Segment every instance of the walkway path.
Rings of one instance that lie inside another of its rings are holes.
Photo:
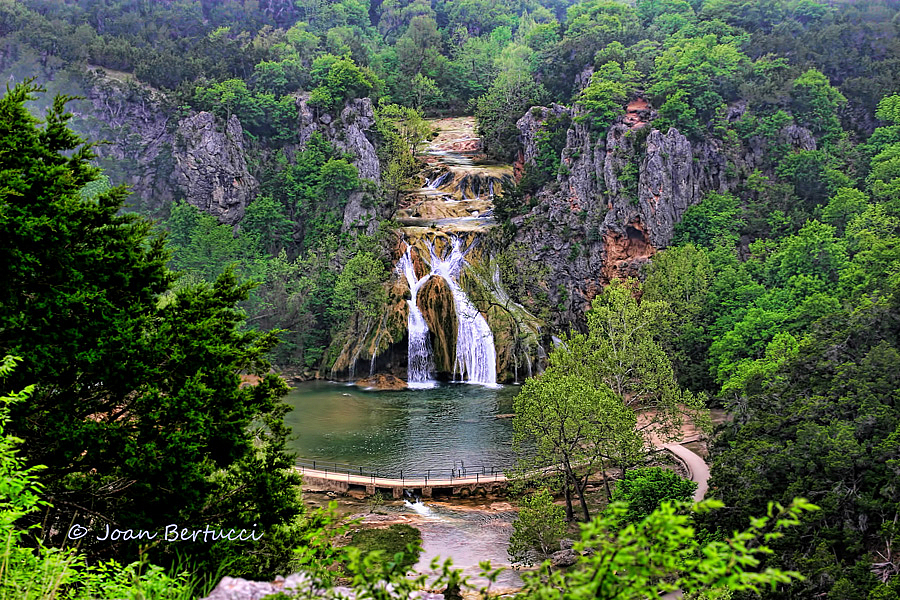
[[[708,480],[710,476],[709,468],[704,459],[684,446],[677,444],[665,444],[661,446],[683,461],[688,470],[688,477],[699,485],[694,495],[694,502],[702,501],[708,489]]]
[[[446,470],[443,474],[432,476],[415,475],[399,478],[379,477],[370,473],[364,473],[361,468],[358,474],[349,469],[329,469],[313,468],[299,463],[295,468],[305,476],[323,481],[329,481],[345,485],[365,486],[374,492],[375,488],[403,489],[420,488],[448,488],[456,486],[470,486],[484,483],[503,484],[507,482],[506,476],[500,472],[464,473],[448,476]],[[702,457],[680,444],[668,443],[660,446],[670,452],[686,466],[689,478],[698,484],[694,497],[695,502],[703,499],[708,489],[709,469]]]
[[[702,457],[682,445],[676,444],[664,444],[663,447],[684,462],[689,472],[689,478],[698,484],[698,486],[693,498],[695,502],[702,501],[708,489],[708,480],[710,476],[709,467]],[[680,589],[661,596],[661,600],[677,600],[683,597],[683,593]]]
[[[430,477],[418,475],[400,478],[377,477],[373,475],[359,475],[348,472],[315,469],[299,465],[294,468],[306,476],[337,482],[359,485],[375,486],[381,488],[413,488],[426,486],[433,487],[446,487],[482,483],[503,483],[508,480],[502,473],[486,474],[479,473],[448,477],[447,475]]]

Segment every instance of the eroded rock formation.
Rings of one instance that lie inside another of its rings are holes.
[[[309,95],[305,94],[297,98],[299,150],[303,147],[314,133],[318,132],[330,143],[343,152],[350,154],[361,178],[379,183],[381,176],[381,167],[373,141],[374,137],[375,116],[372,101],[368,98],[352,100],[345,105],[338,116],[323,112],[308,103]],[[343,222],[343,230],[359,227],[370,233],[375,230],[375,211],[373,203],[366,203],[366,190],[360,189],[352,193],[344,209]]]
[[[247,206],[257,194],[258,183],[250,173],[245,156],[243,141],[243,130],[237,117],[232,115],[221,132],[217,126],[216,117],[209,112],[201,112],[179,121],[174,140],[173,152],[176,163],[174,180],[188,203],[215,216],[223,223],[235,225],[242,219]]]
[[[457,317],[452,294],[447,283],[439,277],[431,277],[422,287],[419,293],[418,305],[424,316],[431,334],[434,364],[437,374],[443,378],[448,378],[453,374],[455,357],[457,328]]]
[[[625,115],[602,136],[578,121],[575,110],[558,105],[534,108],[519,120],[521,169],[534,167],[540,130],[549,122],[557,122],[562,111],[569,111],[572,121],[561,156],[559,175],[536,193],[534,209],[512,220],[518,229],[515,240],[524,243],[534,253],[528,258],[549,267],[548,282],[552,303],[560,308],[553,320],[556,325],[581,323],[592,298],[613,278],[638,277],[653,253],[670,245],[674,231],[688,207],[699,202],[707,192],[728,192],[763,162],[764,142],[753,138],[736,150],[713,138],[693,142],[673,127],[665,132],[653,128],[655,113],[646,100],[638,99],[629,104]],[[791,125],[780,132],[780,141],[798,149],[815,149],[815,141],[808,130]],[[745,107],[738,105],[729,108],[728,119],[738,119]]]

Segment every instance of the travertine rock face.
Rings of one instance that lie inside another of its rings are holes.
[[[373,143],[375,120],[374,110],[370,98],[357,99],[349,102],[343,107],[338,118],[330,114],[321,112],[308,104],[308,95],[302,95],[297,99],[298,111],[298,134],[301,150],[314,132],[319,132],[323,137],[341,151],[350,154],[361,178],[376,182],[380,182],[381,166]],[[352,193],[344,210],[343,230],[359,227],[370,233],[375,230],[375,210],[371,203],[366,202],[366,191],[362,189]]]
[[[242,219],[246,208],[258,192],[258,183],[249,171],[244,152],[242,127],[237,117],[232,115],[221,132],[218,128],[215,116],[206,111],[179,121],[175,136],[173,152],[176,163],[174,182],[187,202],[215,216],[223,223],[235,225]]]
[[[422,286],[418,293],[418,305],[428,325],[432,340],[432,355],[436,371],[448,377],[453,373],[456,354],[457,334],[457,316],[451,290],[447,284],[442,278],[433,276]]]
[[[612,278],[636,277],[655,252],[671,244],[675,226],[690,206],[699,202],[707,192],[727,192],[761,164],[765,149],[763,140],[752,139],[738,148],[728,148],[719,140],[692,141],[673,128],[665,132],[652,128],[655,112],[645,100],[631,101],[626,115],[602,137],[578,121],[575,111],[558,105],[532,108],[518,123],[522,148],[518,173],[534,162],[539,128],[549,117],[567,109],[573,118],[561,156],[560,175],[536,193],[537,203],[530,213],[515,219],[517,241],[525,243],[533,252],[531,259],[549,267],[548,282],[552,302],[562,309],[553,316],[556,324],[581,323],[591,300]],[[798,149],[815,149],[815,138],[803,127],[791,126],[779,132],[780,141]],[[745,107],[738,105],[731,107],[727,118],[738,119]]]

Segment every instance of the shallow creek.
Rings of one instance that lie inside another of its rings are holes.
[[[428,576],[436,575],[430,568],[432,558],[451,559],[455,568],[461,569],[473,585],[487,585],[487,581],[479,576],[480,572],[479,562],[489,560],[493,568],[504,568],[491,590],[499,592],[519,588],[522,584],[519,571],[511,566],[507,552],[508,542],[516,512],[513,504],[502,499],[457,499],[450,502],[427,502],[390,501],[377,509],[377,514],[370,515],[365,500],[351,497],[338,497],[337,502],[340,515],[364,517],[368,526],[385,526],[397,523],[404,523],[420,529],[423,540],[423,552],[414,570]],[[306,494],[307,503],[317,507],[327,505],[331,498],[323,494]]]

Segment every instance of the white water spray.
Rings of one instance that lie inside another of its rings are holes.
[[[461,240],[455,236],[451,241],[450,255],[445,258],[437,255],[432,242],[428,244],[431,262],[432,274],[443,278],[451,289],[458,321],[456,355],[454,367],[454,377],[458,372],[462,379],[470,383],[489,385],[496,385],[496,355],[493,335],[485,319],[462,290],[457,281],[459,275],[466,264],[465,255],[461,248]]]
[[[436,178],[432,181],[426,183],[426,189],[438,189],[451,174],[449,171],[447,171]]]
[[[426,517],[432,515],[432,510],[426,505],[418,498],[414,498],[414,502],[411,502],[407,499],[404,500],[405,507],[412,510],[418,514]]]
[[[429,329],[423,315],[417,305],[417,294],[422,285],[429,279],[431,275],[426,275],[421,279],[417,279],[411,256],[411,247],[408,246],[406,251],[398,262],[397,269],[405,276],[410,289],[411,297],[408,301],[408,363],[407,384],[409,388],[425,388],[434,387],[435,383],[430,378],[433,368],[433,364],[429,340]]]

